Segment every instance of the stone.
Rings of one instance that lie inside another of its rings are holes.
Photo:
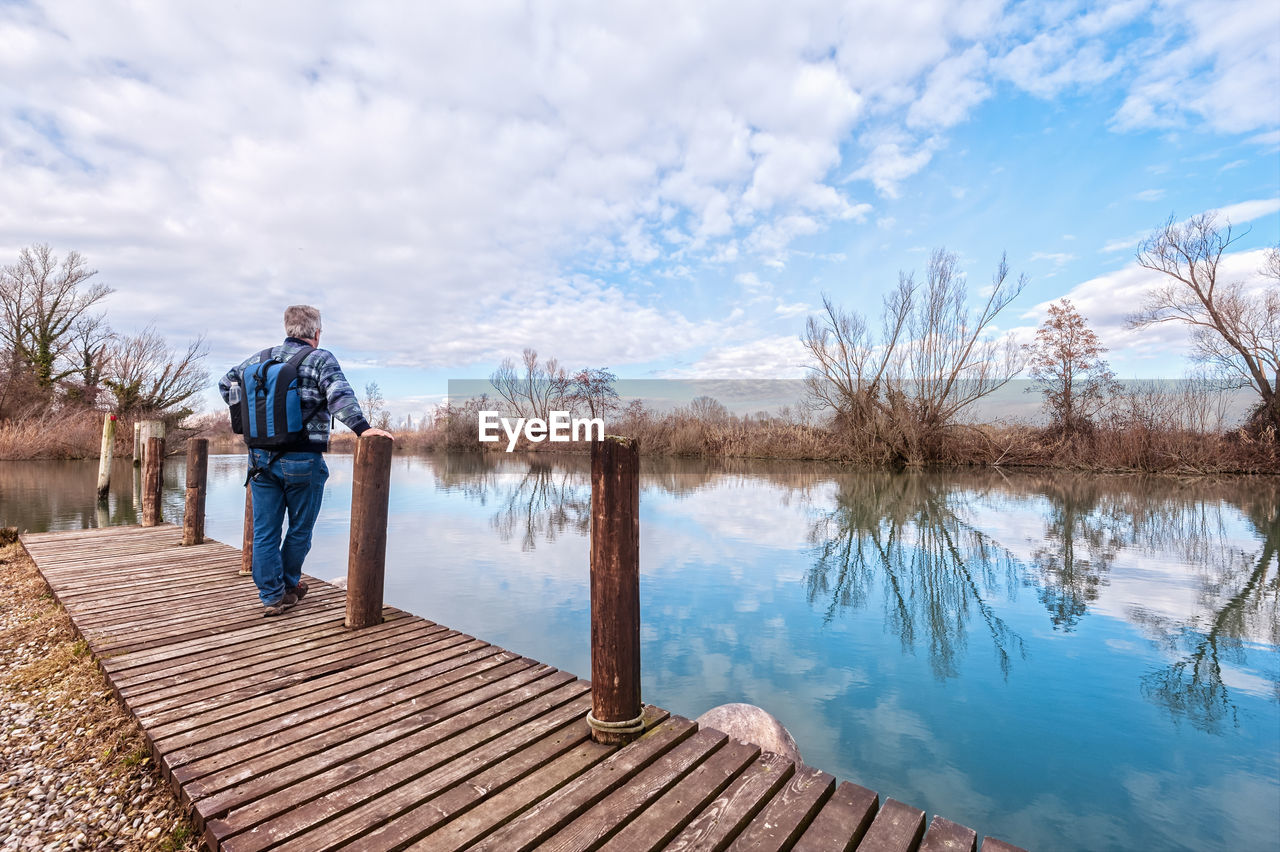
[[[798,762],[802,760],[797,744],[785,727],[774,717],[766,711],[754,705],[743,703],[729,703],[712,708],[701,715],[695,720],[699,725],[719,730],[740,740],[758,745],[763,749]]]

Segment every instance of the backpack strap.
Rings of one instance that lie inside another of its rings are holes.
[[[303,348],[293,355],[286,363],[293,368],[296,373],[304,359],[309,355],[316,350],[312,347],[304,344]],[[302,423],[304,430],[307,423],[321,410],[327,408],[327,401],[322,396],[321,401],[308,413],[304,414]]]
[[[304,345],[298,352],[288,359],[287,363],[293,367],[296,371],[306,357],[316,350],[312,347],[308,345]]]

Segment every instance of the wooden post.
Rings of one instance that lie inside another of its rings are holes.
[[[142,527],[151,527],[162,523],[161,505],[163,478],[164,439],[160,437],[150,437],[147,442],[144,457],[142,492]]]
[[[357,438],[354,461],[348,576],[345,625],[349,628],[356,629],[382,623],[386,533],[393,440],[382,435]]]
[[[97,484],[97,497],[99,501],[105,501],[109,493],[111,469],[112,465],[116,424],[116,415],[109,413],[104,416],[100,453],[100,463]]]
[[[183,524],[183,545],[189,546],[204,543],[204,531],[208,450],[208,438],[194,438],[189,440],[187,456],[185,504]]]
[[[166,438],[165,423],[161,420],[146,420],[135,423],[135,437],[134,462],[135,466],[145,465],[145,459],[148,442],[151,437]]]
[[[254,536],[254,526],[252,492],[251,485],[246,484],[245,508],[242,541],[242,560],[238,575],[243,576],[252,576],[252,556]]]
[[[592,444],[591,465],[591,515],[590,566],[592,687],[592,710],[588,716],[592,737],[598,743],[614,744],[630,742],[644,732],[641,686],[639,583],[639,467],[637,443],[632,439],[609,436]]]

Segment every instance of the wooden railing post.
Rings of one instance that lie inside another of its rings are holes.
[[[242,576],[252,576],[252,556],[254,536],[254,524],[252,490],[251,485],[245,484],[245,505],[242,542],[242,557],[241,564],[238,574]]]
[[[357,438],[354,460],[346,613],[345,625],[349,628],[356,629],[382,623],[387,518],[393,441],[384,435]]]
[[[104,417],[100,451],[100,463],[97,484],[97,497],[99,501],[105,501],[109,494],[111,470],[113,458],[116,423],[116,414],[108,413]]]
[[[163,477],[164,439],[159,437],[149,437],[147,442],[143,460],[142,505],[142,527],[156,526],[162,522],[161,504]]]
[[[592,709],[588,716],[592,737],[595,742],[613,744],[630,742],[644,732],[641,687],[639,579],[639,471],[638,446],[633,439],[608,436],[592,444],[590,560]]]
[[[183,544],[188,546],[201,544],[204,540],[205,507],[208,457],[208,438],[194,438],[189,440],[187,456],[185,503],[183,525]]]

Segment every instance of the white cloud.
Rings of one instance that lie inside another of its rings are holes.
[[[1271,199],[1256,199],[1237,203],[1220,208],[1211,209],[1203,212],[1216,216],[1220,225],[1230,224],[1236,226],[1244,224],[1280,211],[1280,197]],[[1135,249],[1138,244],[1156,229],[1151,229],[1134,233],[1129,236],[1108,241],[1101,250],[1104,254]]]
[[[1221,222],[1228,222],[1234,225],[1244,224],[1280,211],[1280,197],[1270,199],[1257,199],[1234,204],[1208,211],[1216,215]]]
[[[1162,274],[1139,266],[1134,262],[1117,271],[1093,278],[1075,286],[1060,297],[1044,301],[1021,316],[1037,324],[1045,318],[1049,304],[1063,297],[1070,300],[1106,348],[1115,353],[1123,352],[1130,361],[1159,360],[1168,377],[1177,377],[1183,372],[1175,360],[1191,355],[1191,339],[1187,326],[1179,323],[1162,323],[1139,329],[1127,328],[1127,317],[1142,305],[1147,294],[1169,280]],[[1268,286],[1258,273],[1263,263],[1263,249],[1224,254],[1219,265],[1218,280],[1222,282],[1243,281],[1248,289]]]
[[[871,181],[881,195],[892,199],[900,196],[898,185],[904,180],[919,172],[929,163],[933,154],[932,146],[927,144],[912,152],[908,152],[897,142],[886,142],[877,145],[872,149],[864,164],[849,176],[853,179],[862,179]]]
[[[779,300],[775,307],[774,313],[779,317],[784,318],[805,315],[812,311],[811,306],[804,302],[790,303],[784,303]]]
[[[914,127],[951,127],[966,118],[971,109],[989,96],[992,91],[983,80],[988,60],[986,50],[980,46],[973,46],[963,53],[939,62],[928,75],[923,92],[912,104],[907,114],[907,125]]]
[[[811,359],[797,335],[762,337],[748,342],[714,347],[688,368],[668,372],[666,378],[734,379],[795,379],[802,378]]]
[[[1113,119],[1118,129],[1182,126],[1194,116],[1220,132],[1239,133],[1274,129],[1279,121],[1273,99],[1259,94],[1280,90],[1280,7],[1243,0],[1221,0],[1212,5],[1186,0],[1166,0],[1154,21],[1158,33],[1133,60],[1138,74],[1127,97]]]
[[[1134,195],[1135,200],[1144,201],[1156,201],[1162,199],[1166,193],[1164,189],[1149,189],[1138,192]]]
[[[1109,50],[1103,38],[1148,12],[1145,3],[1120,3],[1092,12],[1005,10],[1002,2],[847,5],[813,0],[787,4],[432,4],[428,9],[378,2],[318,11],[308,4],[174,4],[135,9],[70,0],[58,4],[0,4],[0,78],[22,82],[0,91],[0,252],[39,240],[82,251],[117,291],[110,302],[113,323],[127,330],[155,320],[167,336],[209,334],[213,364],[228,361],[278,335],[280,307],[297,300],[324,308],[330,343],[354,360],[421,366],[468,365],[530,344],[585,363],[643,361],[722,339],[723,323],[693,321],[663,301],[663,281],[699,280],[707,263],[781,269],[802,240],[868,217],[872,206],[846,194],[848,175],[890,200],[943,149],[946,130],[966,120],[1004,78],[1043,97],[1127,75],[1133,105],[1117,125],[1199,120],[1274,146],[1274,118],[1257,92],[1274,91],[1275,13],[1232,2],[1217,14],[1181,0],[1149,14],[1160,37],[1132,50]],[[1165,46],[1175,58],[1135,71]]]

